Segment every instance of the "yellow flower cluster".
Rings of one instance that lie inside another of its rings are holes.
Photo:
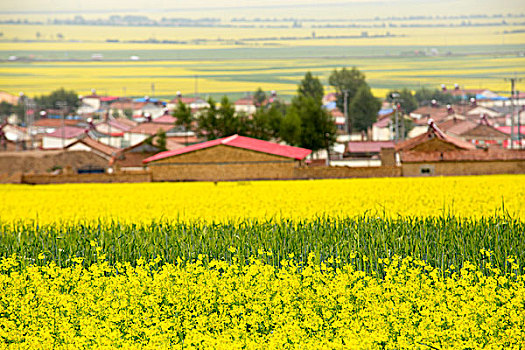
[[[0,337],[4,346],[15,349],[55,348],[95,348],[216,349],[299,348],[332,349],[432,349],[519,349],[525,342],[525,278],[521,275],[504,274],[496,269],[489,275],[481,274],[472,264],[465,264],[461,271],[440,271],[421,261],[397,258],[381,261],[386,278],[380,278],[357,271],[350,265],[337,268],[331,258],[324,263],[314,262],[316,257],[311,255],[307,266],[297,266],[292,259],[281,262],[281,267],[277,268],[254,259],[247,265],[207,259],[201,255],[196,261],[160,265],[160,259],[150,262],[138,261],[136,268],[126,264],[108,265],[100,255],[100,262],[83,269],[79,263],[65,269],[52,264],[22,267],[17,257],[3,259],[0,263]]]
[[[503,175],[498,176],[411,178],[348,179],[342,180],[294,181],[274,181],[206,183],[91,184],[50,185],[42,186],[0,185],[0,221],[6,222],[36,220],[40,223],[52,223],[85,220],[89,221],[108,220],[130,223],[149,222],[153,220],[203,220],[220,222],[235,220],[281,218],[304,219],[321,216],[344,217],[366,214],[394,217],[399,216],[439,216],[449,213],[457,216],[477,218],[501,213],[502,207],[514,218],[525,218],[525,175]]]

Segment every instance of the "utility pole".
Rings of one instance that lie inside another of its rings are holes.
[[[56,104],[59,109],[60,109],[61,113],[62,120],[61,133],[62,145],[62,149],[66,148],[65,147],[65,110],[67,107],[67,102],[65,101],[57,101]]]
[[[393,101],[394,116],[395,122],[395,135],[394,137],[396,144],[399,140],[399,135],[400,137],[399,128],[399,124],[398,107],[398,103],[399,93],[393,92],[390,96]]]
[[[350,134],[349,126],[348,111],[348,90],[343,90],[344,96],[344,109],[345,127],[345,132],[349,134]]]
[[[518,110],[517,115],[517,120],[518,146],[520,150],[522,148],[521,139],[521,118],[520,114],[521,108],[519,101],[519,96],[520,92],[518,91],[516,91],[516,98]]]
[[[515,108],[514,104],[515,88],[515,83],[522,80],[520,79],[522,78],[516,78],[516,76],[515,76],[511,78],[506,78],[503,80],[512,82],[511,83],[511,131],[510,148],[513,149],[514,147],[513,142],[515,137],[514,134],[514,125],[515,127],[514,120]]]

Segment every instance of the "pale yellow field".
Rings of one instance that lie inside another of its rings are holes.
[[[525,219],[525,175],[506,175],[499,176],[361,179],[304,181],[275,181],[211,183],[94,184],[30,186],[18,185],[0,185],[0,221],[6,222],[36,220],[41,223],[86,220],[112,220],[124,222],[147,222],[153,220],[213,220],[221,222],[229,220],[284,218],[304,219],[328,215],[333,217],[352,216],[364,214],[378,216],[440,216],[446,214],[476,218],[502,213],[502,206],[512,217]]]
[[[93,87],[102,94],[137,96],[151,95],[150,87],[154,82],[156,95],[174,96],[175,92],[193,93],[195,85],[195,76],[198,76],[198,91],[203,94],[218,92],[226,93],[255,91],[258,86],[267,91],[274,90],[281,94],[294,94],[298,83],[308,69],[326,82],[330,73],[334,68],[355,65],[366,74],[376,96],[383,97],[388,90],[398,87],[409,86],[415,89],[419,86],[428,86],[439,87],[443,82],[451,86],[456,82],[465,88],[483,88],[506,92],[510,86],[502,79],[511,71],[521,75],[525,74],[525,59],[518,57],[473,57],[469,59],[459,58],[437,58],[427,57],[418,58],[393,59],[388,61],[388,68],[384,64],[384,59],[325,60],[305,59],[269,60],[256,59],[238,60],[234,58],[220,61],[202,60],[183,61],[93,62],[37,62],[24,64],[16,63],[3,64],[1,68],[0,81],[0,88],[16,95],[20,90],[29,95],[44,94],[61,87],[74,90],[81,94],[88,94]],[[517,88],[521,87],[519,82]]]
[[[245,45],[254,45],[271,44],[280,46],[284,45],[288,46],[323,45],[329,46],[338,45],[366,46],[371,45],[383,46],[406,45],[426,45],[445,46],[449,45],[520,44],[525,44],[525,33],[508,34],[504,36],[503,31],[510,31],[520,28],[515,26],[479,27],[395,28],[314,28],[307,27],[297,28],[219,28],[142,27],[87,26],[43,25],[2,25],[3,39],[35,40],[37,31],[41,35],[40,40],[57,40],[57,34],[62,34],[65,40],[74,40],[81,41],[85,44],[95,43],[104,44],[101,48],[108,49],[118,47],[125,49],[136,44],[102,43],[107,39],[117,39],[122,41],[155,39],[160,40],[169,40],[190,41],[198,39],[206,39],[212,43],[179,45],[190,48],[201,48],[210,45],[220,47],[232,44],[227,42],[218,46],[218,40],[239,40],[252,38],[285,37],[310,37],[314,31],[317,37],[328,36],[360,36],[362,32],[367,32],[369,36],[387,34],[397,35],[401,37],[385,38],[327,39],[311,40],[295,40],[273,41],[262,40],[255,42],[246,42]],[[85,46],[74,43],[69,43],[69,50],[80,50]],[[45,46],[45,50],[52,50],[63,45],[59,42]],[[17,49],[20,43],[9,43],[5,48]],[[174,46],[170,45],[156,45],[156,49],[163,49]]]
[[[525,33],[503,35],[502,31],[519,29],[519,26],[432,28],[372,28],[368,30],[357,28],[211,28],[132,27],[3,25],[3,38],[0,42],[0,57],[6,58],[15,53],[29,58],[57,60],[79,59],[83,62],[0,62],[0,89],[15,94],[21,91],[30,96],[47,93],[61,87],[74,90],[82,95],[94,88],[102,94],[136,96],[152,95],[151,85],[155,83],[155,95],[167,98],[173,96],[177,90],[189,95],[195,90],[195,77],[198,76],[198,92],[202,94],[242,93],[254,91],[259,87],[267,91],[274,90],[283,95],[293,95],[300,80],[306,71],[311,71],[320,77],[327,86],[327,77],[334,68],[356,66],[365,73],[375,95],[382,98],[388,90],[405,87],[415,89],[421,86],[438,87],[443,83],[450,85],[457,83],[464,88],[484,88],[504,93],[510,88],[503,78],[514,74],[525,75],[525,58],[512,55],[491,54],[475,55],[478,51],[497,50],[500,45],[525,45]],[[310,37],[315,30],[316,36],[359,35],[365,30],[370,35],[390,33],[407,37],[310,40],[255,41],[233,42],[241,39],[289,36]],[[493,45],[474,47],[469,56],[401,57],[396,53],[389,56],[391,50],[413,52],[414,47],[424,47],[427,51],[437,46],[442,54],[448,50],[454,52],[462,47],[474,45]],[[185,44],[106,43],[105,39],[134,40],[146,40],[151,38],[162,40],[179,40],[189,42]],[[252,49],[268,48],[285,50],[271,53],[266,58],[262,51],[237,54],[238,50]],[[42,40],[54,40],[49,42],[16,42],[11,39],[34,40],[38,31]],[[104,62],[89,62],[93,53],[104,54]],[[64,34],[65,41],[55,41],[58,33]],[[197,44],[193,40],[201,38],[211,40]],[[132,55],[138,55],[142,61],[130,61]],[[518,83],[517,90],[524,90],[523,83]],[[165,59],[160,61],[144,61],[148,59]],[[343,58],[347,55],[355,58]]]

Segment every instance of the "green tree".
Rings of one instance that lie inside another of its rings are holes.
[[[298,112],[297,112],[296,108],[289,108],[288,112],[284,117],[281,124],[280,131],[280,135],[282,139],[289,144],[293,146],[299,146],[302,144],[301,139],[301,119]]]
[[[420,106],[421,105],[430,105],[432,100],[435,100],[437,103],[445,105],[454,103],[457,100],[450,94],[442,91],[438,89],[431,89],[424,87],[420,89],[416,90],[415,95],[414,95]]]
[[[355,67],[349,70],[344,67],[340,70],[335,69],[331,74],[329,78],[329,84],[335,88],[337,95],[336,105],[340,111],[345,112],[345,100],[346,102],[346,107],[349,114],[350,114],[350,105],[360,88],[364,86],[368,87],[366,80],[365,75]],[[345,132],[351,133],[353,125],[351,121],[353,117],[349,116],[349,121],[348,130]]]
[[[360,87],[366,84],[365,75],[361,72],[354,66],[350,71],[344,67],[340,70],[335,69],[331,74],[328,81],[330,85],[334,87],[337,93],[343,98],[344,92],[347,91],[347,100],[351,101],[356,94]]]
[[[127,110],[126,108],[123,112],[126,118],[132,120],[133,112],[132,110],[128,108]]]
[[[377,119],[377,114],[381,106],[381,102],[376,98],[373,95],[368,85],[363,85],[358,90],[350,105],[350,113],[352,126],[355,130],[362,131],[367,131]]]
[[[313,151],[317,151],[321,149],[328,149],[335,141],[336,128],[333,119],[323,107],[321,101],[309,96],[300,95],[295,97],[283,123],[282,131],[281,132],[283,140],[290,144],[310,149]]]
[[[300,83],[298,87],[298,94],[304,96],[312,97],[315,100],[321,101],[324,95],[324,89],[320,81],[317,77],[313,77],[312,73],[308,71],[303,79]]]
[[[198,122],[199,134],[206,137],[209,140],[211,140],[228,136],[238,133],[240,129],[240,124],[239,120],[235,114],[235,110],[233,105],[225,95],[221,100],[220,106],[218,109],[214,101],[211,97],[207,103],[211,106],[206,109],[204,113],[199,117]]]
[[[272,104],[269,109],[258,109],[254,115],[252,120],[250,133],[252,137],[265,140],[276,139],[280,137],[280,133],[281,125],[283,121],[283,113],[282,113],[279,105]]]
[[[335,135],[336,131],[335,124],[332,118],[322,106],[322,99],[324,92],[322,86],[317,78],[313,78],[310,72],[307,72],[304,78],[298,86],[298,94],[293,98],[292,103],[286,115],[283,120],[281,130],[281,136],[283,140],[290,144],[310,149],[316,151],[323,149],[329,150],[330,146],[335,142]]]
[[[80,105],[80,101],[76,92],[71,90],[71,91],[66,90],[63,88],[61,88],[52,92],[48,95],[44,95],[37,97],[35,97],[35,101],[39,108],[50,109],[54,109],[58,107],[57,102],[61,101],[66,102],[69,109],[74,110]]]
[[[265,101],[267,97],[265,92],[259,87],[255,93],[254,94],[254,100],[257,106],[261,106],[264,101]]]
[[[181,101],[179,100],[177,108],[173,113],[173,116],[176,118],[175,125],[183,128],[186,136],[185,144],[188,145],[187,134],[191,130],[193,121],[193,116],[189,107]]]
[[[218,127],[218,112],[216,102],[210,97],[207,102],[209,106],[205,110],[197,119],[198,127],[198,134],[205,137],[209,140],[211,140],[219,138]]]
[[[408,114],[418,108],[418,102],[412,91],[404,87],[401,91],[389,91],[386,96],[386,100],[390,102],[396,101],[400,104],[403,111]],[[393,94],[398,94],[399,96],[397,97]]]
[[[218,130],[219,137],[224,137],[232,135],[238,133],[239,127],[239,120],[235,114],[235,110],[234,106],[230,101],[226,95],[221,100],[220,106],[217,112],[218,116],[217,130]]]
[[[161,152],[162,151],[166,151],[167,150],[166,145],[167,144],[166,137],[166,133],[163,129],[159,129],[156,135],[155,146],[159,148]]]
[[[14,109],[12,104],[9,103],[5,101],[1,101],[3,102],[0,102],[0,116],[10,116],[13,112]]]

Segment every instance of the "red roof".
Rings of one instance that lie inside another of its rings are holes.
[[[394,148],[394,141],[365,141],[363,142],[357,141],[355,142],[349,142],[347,146],[347,152],[352,153],[379,153],[381,150],[381,148]]]
[[[47,137],[52,137],[68,139],[75,138],[85,133],[85,129],[75,127],[65,126],[66,127],[56,129],[54,132],[43,135]]]
[[[511,134],[511,126],[502,126],[500,127],[495,128],[499,131],[509,135]],[[525,126],[520,126],[520,130],[519,128],[520,134],[525,135]],[[513,130],[515,135],[517,135],[518,131],[518,127],[516,126],[514,126]]]
[[[255,101],[253,97],[249,96],[248,97],[244,97],[239,99],[234,102],[235,105],[243,105],[250,106],[255,105]]]
[[[130,133],[144,134],[153,135],[157,134],[160,129],[161,129],[166,132],[172,128],[174,127],[174,125],[159,123],[150,122],[146,122],[146,123],[139,124],[128,131]]]
[[[220,145],[224,145],[265,153],[291,158],[299,160],[303,159],[313,151],[307,149],[274,143],[248,137],[240,136],[236,134],[236,135],[192,145],[179,149],[162,152],[154,156],[147,158],[142,162],[146,163],[159,160],[170,157],[195,151]]]
[[[103,102],[109,102],[114,101],[119,99],[119,97],[115,96],[106,96],[104,97],[100,97],[100,101]]]
[[[153,123],[172,124],[174,124],[176,120],[176,118],[168,114],[165,114],[157,118],[152,121]]]
[[[82,138],[67,146],[64,148],[68,149],[79,143],[81,143],[87,146],[108,156],[112,156],[120,150],[118,149],[95,140],[88,136],[87,136],[83,138]]]
[[[178,104],[180,100],[183,104],[190,104],[197,101],[197,98],[191,97],[176,97],[169,102],[171,103]]]
[[[395,147],[397,151],[409,151],[421,144],[426,142],[434,137],[435,137],[460,149],[475,149],[475,146],[467,142],[445,134],[436,126],[434,122],[429,123],[428,131],[425,133],[410,139],[398,143]]]
[[[380,128],[384,128],[388,126],[391,122],[390,118],[386,117],[388,118],[383,118],[373,124],[374,127]]]
[[[33,126],[42,127],[57,128],[62,126],[63,124],[67,126],[71,126],[76,125],[82,122],[83,122],[83,120],[61,119],[47,118],[43,118],[38,120],[33,123]]]

